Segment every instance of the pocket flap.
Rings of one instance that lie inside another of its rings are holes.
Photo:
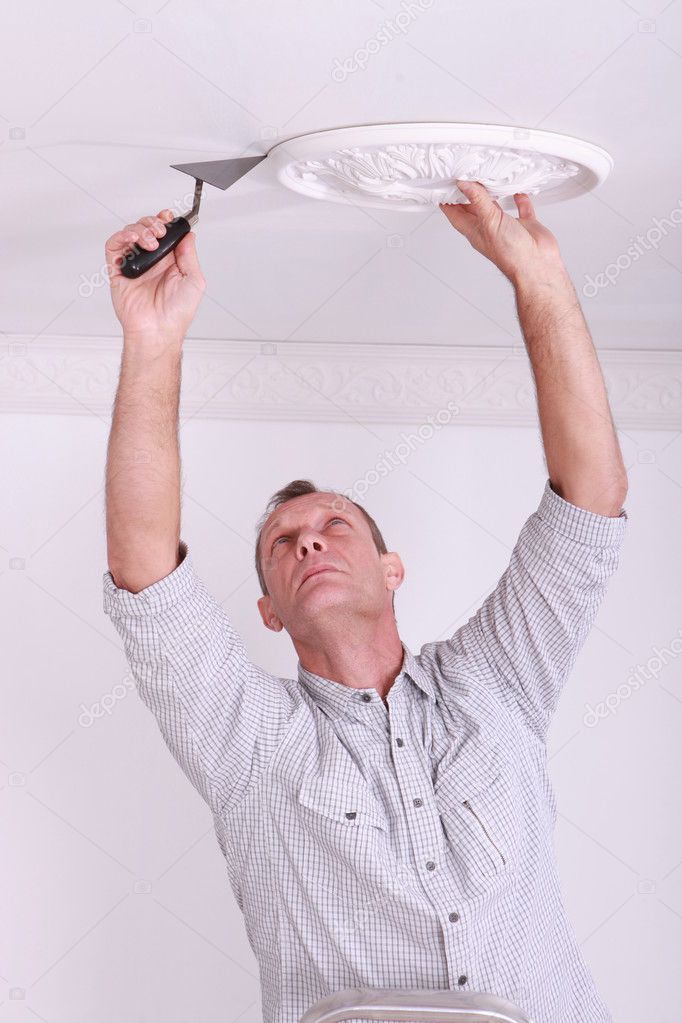
[[[299,790],[299,802],[317,813],[350,827],[360,827],[371,824],[387,832],[388,825],[383,808],[365,781],[361,779],[332,779],[322,776],[305,780]]]

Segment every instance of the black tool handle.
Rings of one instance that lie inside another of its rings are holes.
[[[128,278],[138,278],[174,249],[180,241],[191,229],[191,225],[185,217],[179,216],[166,224],[166,232],[162,237],[157,239],[158,245],[155,249],[151,250],[144,249],[135,244],[132,249],[124,258],[121,264],[121,273]]]

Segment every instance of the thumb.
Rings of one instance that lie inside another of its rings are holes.
[[[532,203],[529,197],[526,193],[514,193],[514,199],[517,207],[519,218],[524,220],[529,219],[535,219],[535,215]]]
[[[183,277],[189,278],[193,280],[203,280],[203,276],[201,270],[196,250],[195,235],[191,230],[181,240],[175,248],[175,256],[178,268]]]

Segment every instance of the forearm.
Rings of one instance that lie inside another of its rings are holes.
[[[536,389],[540,423],[548,471],[553,488],[572,504],[610,516],[618,515],[627,490],[627,476],[599,362],[576,292],[564,265],[555,266],[514,278],[517,312],[531,363]]]
[[[177,431],[181,374],[182,341],[163,342],[126,338],[124,342],[120,376],[115,402],[107,454],[106,477],[106,516],[108,564],[117,585],[136,592],[167,575],[177,567],[180,530],[180,457]]]

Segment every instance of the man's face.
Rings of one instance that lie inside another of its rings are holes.
[[[278,632],[284,626],[291,635],[302,632],[332,611],[347,618],[357,615],[379,617],[390,610],[392,593],[400,584],[404,575],[399,556],[393,552],[380,556],[373,539],[369,525],[361,511],[344,497],[331,493],[311,493],[292,499],[273,510],[261,532],[260,558],[268,594],[259,599],[258,604],[264,623]]]

